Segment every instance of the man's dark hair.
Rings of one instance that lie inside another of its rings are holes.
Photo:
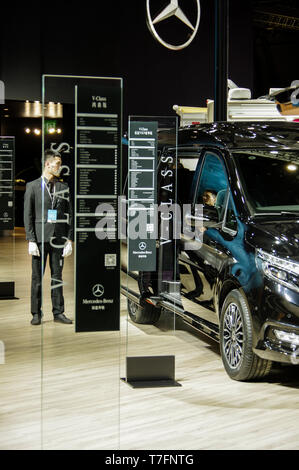
[[[46,149],[44,152],[44,164],[49,160],[53,160],[53,158],[57,157],[61,158],[61,156],[59,152],[50,149]]]
[[[217,191],[216,191],[212,189],[207,189],[203,192],[206,193],[208,193],[206,192],[210,193],[216,197],[217,195]]]

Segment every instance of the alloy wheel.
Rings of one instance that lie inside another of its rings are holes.
[[[224,315],[223,343],[223,350],[227,361],[229,365],[232,369],[236,369],[240,364],[242,360],[243,354],[243,323],[241,314],[238,307],[235,303],[230,303],[227,308]]]
[[[130,300],[129,299],[130,311],[130,312],[132,316],[136,316],[138,309],[138,305],[134,302]]]

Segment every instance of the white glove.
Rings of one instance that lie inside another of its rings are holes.
[[[72,254],[72,245],[71,241],[67,241],[64,247],[62,256],[65,257],[67,257]]]
[[[36,256],[40,256],[39,250],[37,244],[34,242],[29,241],[29,248],[28,246],[29,255]]]

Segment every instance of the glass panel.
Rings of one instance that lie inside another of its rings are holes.
[[[121,150],[122,80],[117,78],[54,76],[45,75],[43,79],[43,147],[44,189],[42,193],[43,203],[42,251],[50,250],[52,270],[46,272],[43,280],[42,295],[42,445],[44,449],[115,449],[119,444],[119,281],[119,243],[116,236],[117,220],[117,197],[119,193],[121,166]],[[53,190],[45,185],[52,179],[55,183]],[[72,234],[72,211],[74,219],[74,234]],[[48,158],[50,149],[57,154]],[[61,172],[55,173],[62,160]],[[65,317],[73,323],[68,323]]]
[[[225,195],[227,187],[227,178],[225,170],[220,160],[217,156],[213,154],[207,153],[204,162],[202,170],[200,177],[200,182],[198,186],[197,199],[197,203],[201,203],[209,205],[213,205],[217,204],[222,207],[223,203],[223,195]]]
[[[122,238],[122,311],[127,311],[126,326],[126,333],[122,338],[121,375],[124,379],[121,388],[121,431],[120,442],[121,448],[144,449],[151,445],[153,449],[161,447],[161,438],[167,431],[168,424],[163,425],[160,408],[154,409],[150,406],[144,406],[144,392],[140,394],[135,388],[179,386],[175,376],[175,367],[171,368],[171,362],[176,360],[176,344],[175,340],[176,320],[174,312],[179,303],[180,296],[177,269],[177,250],[180,231],[175,225],[180,223],[180,208],[176,207],[177,195],[177,119],[172,117],[130,116],[128,126],[128,168],[124,180],[123,192],[124,198],[122,214],[123,221],[127,222],[127,238]],[[129,432],[132,421],[130,418],[131,408],[126,405],[128,399],[134,400],[134,417],[139,423],[138,440],[135,433]]]
[[[41,385],[40,378],[40,347],[41,341],[40,330],[34,329],[30,324],[30,279],[26,274],[29,268],[28,244],[25,240],[25,235],[23,225],[23,216],[24,180],[15,176],[15,148],[20,161],[27,150],[25,146],[21,147],[23,129],[19,119],[14,119],[10,112],[1,124],[0,149],[0,391],[1,413],[0,438],[1,448],[9,450],[14,449],[40,449],[40,415],[41,411],[40,392]],[[17,203],[17,212],[14,208]]]
[[[299,206],[298,190],[297,189],[298,182],[299,160],[298,151],[291,150],[275,151],[253,149],[234,153],[234,156],[242,184],[243,189],[246,194],[246,198],[255,213],[289,211],[298,212]]]

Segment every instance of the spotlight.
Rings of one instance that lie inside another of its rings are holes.
[[[288,164],[286,168],[287,168],[287,170],[292,172],[297,170],[298,169],[297,165],[293,164]]]
[[[30,134],[31,133],[31,129],[30,128],[26,128],[25,131],[26,134]]]
[[[40,135],[41,131],[40,129],[34,129],[35,136],[36,135]]]

